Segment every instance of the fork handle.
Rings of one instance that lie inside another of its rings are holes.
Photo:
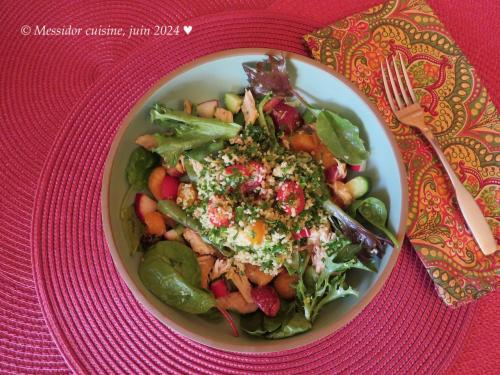
[[[473,236],[483,253],[487,255],[493,254],[497,249],[496,241],[488,224],[480,208],[473,197],[457,177],[452,167],[449,163],[446,157],[432,135],[424,131],[423,133],[433,147],[446,171],[450,179],[455,191],[457,201],[463,216]]]

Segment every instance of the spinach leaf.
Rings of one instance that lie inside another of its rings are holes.
[[[194,218],[188,216],[186,212],[179,207],[174,201],[170,200],[162,200],[158,202],[157,209],[163,214],[171,218],[176,221],[176,222],[197,232],[200,232],[202,228],[200,223]]]
[[[399,246],[397,240],[395,236],[386,226],[388,214],[385,204],[380,200],[374,197],[369,197],[359,201],[354,202],[352,210],[353,210],[354,214],[358,213],[369,223],[384,233],[392,242],[395,246]]]
[[[268,332],[272,332],[277,330],[291,318],[295,311],[295,303],[284,300],[280,300],[280,309],[275,317],[264,316],[263,321],[263,328]]]
[[[205,313],[199,314],[200,317],[205,320],[211,322],[215,322],[223,320],[223,317],[218,309],[214,308],[212,308]]]
[[[240,319],[240,325],[243,330],[250,335],[263,337],[267,339],[279,339],[292,336],[306,331],[311,328],[311,323],[304,318],[304,313],[297,307],[296,303],[282,300],[280,310],[276,316],[272,318],[264,315],[260,310],[250,314],[242,315]]]
[[[279,329],[266,335],[266,339],[279,339],[288,337],[296,335],[307,331],[311,329],[312,325],[305,317],[302,312],[297,311],[293,315],[289,321],[285,324],[281,325]]]
[[[368,153],[359,134],[359,129],[348,120],[328,110],[322,110],[317,117],[316,128],[317,133],[320,139],[337,158],[344,161],[349,164],[354,165],[360,164],[368,158]]]
[[[124,231],[129,244],[130,244],[130,255],[133,256],[140,248],[140,241],[141,237],[144,232],[145,228],[144,224],[140,221],[135,212],[134,205],[129,205],[121,209],[120,215]]]
[[[257,336],[263,336],[268,333],[266,329],[263,328],[263,324],[264,314],[259,310],[252,313],[243,315],[240,316],[240,326],[242,330],[250,335]]]
[[[196,314],[206,313],[216,305],[214,297],[208,292],[200,288],[201,281],[200,270],[195,254],[190,248],[176,241],[161,241],[156,244],[145,254],[143,259],[139,266],[139,276],[146,288],[163,302],[171,306],[186,312]]]
[[[234,122],[243,127],[245,123],[244,116],[242,111],[239,111],[235,116],[234,114],[233,122]]]
[[[139,147],[132,152],[127,165],[126,170],[127,181],[131,187],[137,191],[147,188],[148,179],[149,175],[154,168],[160,164],[160,158],[155,154],[141,147]]]

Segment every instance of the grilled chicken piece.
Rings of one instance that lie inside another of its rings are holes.
[[[149,150],[151,150],[157,147],[159,145],[158,144],[154,136],[149,134],[144,135],[140,136],[136,139],[135,143]]]
[[[250,303],[254,303],[251,293],[252,287],[248,279],[245,275],[241,275],[232,267],[227,273],[226,277],[234,283],[234,284],[242,295],[246,302]]]
[[[201,237],[194,231],[188,228],[187,227],[184,231],[183,235],[186,240],[190,245],[193,250],[197,253],[201,255],[212,255],[216,253],[216,250],[211,246],[205,243]]]
[[[209,280],[209,276],[212,269],[214,265],[215,261],[214,257],[213,257],[209,255],[202,255],[197,258],[198,263],[200,267],[201,275],[201,284],[202,288],[207,289],[208,289]]]
[[[192,114],[192,103],[187,99],[185,99],[183,103],[183,108],[185,113],[190,114]]]
[[[213,280],[217,279],[227,272],[231,267],[231,261],[227,259],[216,259],[215,263],[210,276],[211,280]]]
[[[254,124],[257,119],[259,115],[257,110],[256,108],[255,101],[252,94],[250,90],[245,90],[245,94],[242,105],[241,109],[243,113],[245,121],[245,125],[250,125]]]
[[[217,305],[221,308],[234,311],[242,314],[246,314],[251,313],[256,311],[258,307],[254,302],[250,303],[245,300],[240,292],[231,292],[230,294],[224,297],[217,298],[216,301]]]
[[[263,286],[271,282],[274,276],[264,273],[258,266],[247,263],[246,265],[245,263],[245,274],[250,281],[260,286]]]
[[[338,199],[337,202],[340,201],[340,206],[343,207],[347,207],[352,203],[354,199],[351,193],[344,183],[340,181],[336,181],[332,184],[329,184],[330,187],[334,194],[334,197]]]

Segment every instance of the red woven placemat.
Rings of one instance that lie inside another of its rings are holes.
[[[157,372],[174,371],[200,373],[272,372],[289,371],[312,373],[323,372],[408,373],[412,372],[433,373],[448,367],[461,344],[470,320],[470,308],[448,310],[433,293],[429,280],[414,253],[406,246],[388,283],[373,303],[353,322],[337,333],[312,345],[287,352],[262,355],[227,353],[202,346],[173,333],[151,316],[136,302],[115,271],[102,233],[100,198],[102,168],[114,133],[129,109],[154,82],[180,64],[211,52],[229,48],[258,46],[278,48],[303,53],[303,47],[298,37],[316,25],[295,19],[280,18],[267,12],[242,12],[203,18],[192,22],[196,32],[185,38],[151,43],[108,74],[78,103],[59,135],[45,164],[36,199],[33,233],[35,271],[40,298],[49,326],[61,350],[73,369],[84,372]]]

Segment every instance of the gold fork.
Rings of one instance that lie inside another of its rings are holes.
[[[392,69],[389,61],[386,57],[385,66],[381,62],[382,77],[386,95],[391,108],[398,120],[402,123],[419,129],[434,149],[445,169],[448,175],[456,194],[456,199],[463,216],[474,238],[482,251],[485,255],[489,255],[495,252],[497,247],[495,239],[489,226],[479,207],[473,197],[459,180],[436,141],[434,136],[430,129],[426,126],[424,119],[424,112],[417,100],[405,67],[403,61],[401,54],[398,54],[400,65],[399,69],[395,56],[392,57]]]

